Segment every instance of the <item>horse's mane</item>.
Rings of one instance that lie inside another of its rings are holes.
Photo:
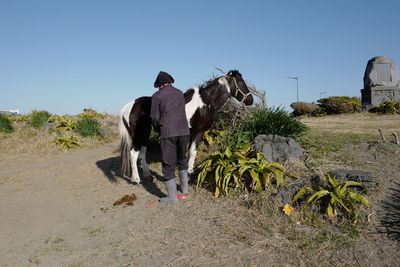
[[[199,93],[200,91],[202,95],[208,95],[211,93],[208,89],[219,85],[218,79],[222,77],[222,76],[215,78],[211,78],[211,79],[202,83],[201,85],[197,86],[199,89]],[[195,90],[194,88],[190,88],[184,92],[184,94],[186,102],[187,103],[191,100]]]
[[[218,84],[219,83],[218,80],[222,77],[226,77],[228,73],[230,77],[231,76],[241,76],[240,72],[238,70],[234,69],[234,70],[229,71],[226,75],[217,77],[214,77],[209,80],[204,82],[199,86],[200,90],[203,89],[205,89],[209,87],[212,87]]]
[[[226,77],[226,75],[223,76],[215,77],[203,82],[202,84],[198,86],[200,94],[207,97],[208,96],[212,94],[212,90],[208,90],[211,88],[215,88],[220,86],[219,79],[222,77]],[[186,98],[186,103],[190,101],[195,91],[194,88],[190,88],[184,92],[185,100]],[[240,72],[238,70],[234,69],[234,70],[229,71],[229,76],[241,76]]]

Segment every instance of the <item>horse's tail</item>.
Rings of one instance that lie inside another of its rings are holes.
[[[130,152],[132,148],[132,138],[129,133],[129,116],[135,101],[131,101],[122,108],[120,112],[119,126],[120,144],[120,163],[121,163],[120,167],[121,177],[126,176],[130,178],[132,175],[131,160],[131,156]]]

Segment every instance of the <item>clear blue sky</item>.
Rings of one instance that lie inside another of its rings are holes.
[[[124,104],[140,96],[154,94],[153,81],[160,70],[169,72],[175,79],[175,87],[185,90],[210,78],[212,74],[219,74],[213,67],[214,65],[226,70],[238,68],[246,80],[250,81],[259,89],[267,91],[268,105],[287,107],[296,100],[296,80],[289,80],[287,76],[299,76],[299,100],[311,102],[317,100],[322,92],[324,97],[336,95],[359,96],[366,64],[369,59],[376,56],[387,56],[400,65],[400,1],[396,0],[307,0],[255,1],[251,0],[207,1],[183,1],[73,0],[0,0],[0,109],[19,109],[24,113],[30,113],[33,109],[44,110],[58,114],[78,114],[85,108],[93,108],[100,112],[117,114]]]

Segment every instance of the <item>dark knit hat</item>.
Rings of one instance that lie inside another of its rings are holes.
[[[174,83],[174,81],[173,77],[166,72],[160,71],[154,83],[154,87],[157,88],[166,83]]]

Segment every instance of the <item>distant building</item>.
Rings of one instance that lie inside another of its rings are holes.
[[[0,113],[7,114],[20,114],[20,113],[19,109],[15,109],[17,110],[0,110]]]
[[[368,110],[379,105],[384,100],[400,101],[400,82],[398,74],[396,65],[391,59],[381,56],[375,57],[369,60],[367,64],[364,76],[364,87],[361,91],[361,98],[363,110]]]

